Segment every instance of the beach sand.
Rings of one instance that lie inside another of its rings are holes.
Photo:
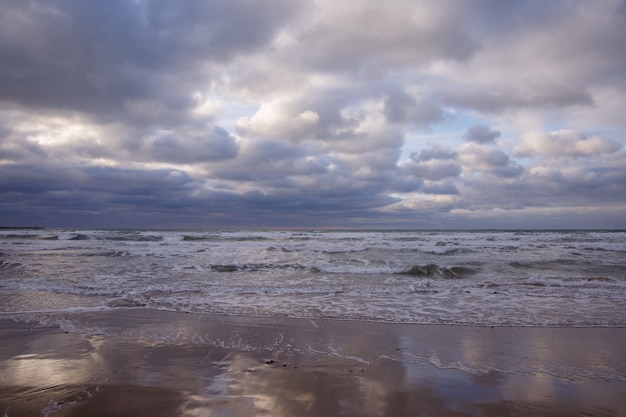
[[[325,416],[626,416],[626,328],[499,328],[460,326],[395,324],[349,321],[195,315],[142,309],[122,309],[57,317],[39,317],[35,324],[0,319],[0,412],[5,416]]]

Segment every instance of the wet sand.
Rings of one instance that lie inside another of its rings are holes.
[[[139,309],[121,309],[103,312],[75,314],[64,317],[39,317],[37,324],[0,319],[0,410],[3,416],[325,416],[626,416],[626,328],[498,328],[408,325],[346,321],[192,315]]]

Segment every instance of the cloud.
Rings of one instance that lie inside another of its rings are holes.
[[[301,60],[301,65],[311,66],[323,71],[349,71],[353,73],[365,73],[384,71],[388,68],[399,68],[422,64],[426,65],[433,60],[467,60],[476,49],[477,45],[470,33],[462,23],[462,14],[446,6],[393,0],[384,4],[366,0],[358,0],[347,4],[325,1],[318,2],[318,15],[307,22],[300,35],[298,46],[302,45],[306,46],[306,54],[296,54]]]
[[[456,186],[452,182],[432,181],[425,181],[423,185],[420,189],[421,192],[427,194],[454,195],[458,195],[459,191]]]
[[[493,143],[497,138],[501,136],[501,132],[492,130],[490,127],[483,125],[476,125],[471,127],[463,134],[463,138],[468,141],[473,142],[481,143],[482,144]]]
[[[452,177],[456,177],[460,175],[462,171],[458,156],[456,152],[440,146],[431,146],[433,147],[423,149],[420,153],[411,155],[408,161],[404,163],[403,168],[409,174],[428,180],[437,181]]]
[[[221,127],[217,126],[210,129],[206,128],[201,130],[183,132],[159,131],[147,138],[140,150],[142,157],[151,160],[163,162],[182,163],[180,164],[210,162],[235,158],[239,148],[234,137]]]
[[[469,174],[475,174],[484,173],[493,175],[502,178],[511,178],[516,177],[522,174],[524,170],[523,166],[511,160],[510,156],[500,149],[494,148],[487,145],[469,142],[459,147],[459,158],[463,166],[464,173]]]
[[[594,113],[595,121],[614,106],[604,107],[605,98],[597,94],[607,86],[623,86],[625,81],[623,70],[626,63],[620,44],[626,41],[626,17],[622,1],[610,1],[599,7],[577,1],[573,3],[558,1],[543,6],[531,1],[499,5],[489,1],[491,7],[476,7],[474,13],[478,15],[473,22],[488,20],[492,23],[483,25],[478,28],[483,34],[481,48],[473,55],[470,66],[460,65],[446,68],[445,76],[448,82],[441,95],[446,105],[465,108],[493,115],[524,112],[529,113],[550,112],[563,118],[574,112]]]
[[[539,82],[529,80],[521,86],[507,85],[494,89],[487,86],[483,87],[473,87],[465,91],[449,90],[443,92],[443,100],[447,105],[470,108],[485,113],[495,113],[524,108],[559,108],[578,105],[591,106],[594,102],[592,96],[586,91],[577,90],[561,85],[557,81],[543,80]]]
[[[0,161],[15,161],[31,159],[46,158],[46,151],[37,143],[29,140],[11,140],[4,137],[0,143]]]
[[[458,153],[454,150],[444,146],[440,145],[430,145],[430,146],[421,150],[417,156],[413,155],[413,159],[417,159],[419,161],[429,161],[434,159],[439,160],[450,160],[458,158]]]
[[[313,135],[320,120],[320,115],[315,111],[308,109],[300,111],[289,107],[283,104],[270,102],[261,106],[261,108],[249,118],[242,118],[237,123],[237,129],[242,135],[269,138],[279,138],[296,141],[307,139]]]
[[[0,20],[0,215],[4,223],[129,227],[262,226],[475,227],[612,225],[626,228],[625,156],[626,56],[626,7],[623,1],[556,0],[551,2],[478,0],[437,2],[400,0],[343,2],[315,0],[305,2],[232,0],[170,2],[162,0],[92,2],[30,0],[3,2]]]
[[[0,188],[3,192],[22,193],[43,193],[63,191],[99,193],[117,195],[166,195],[169,191],[182,189],[193,182],[190,176],[183,171],[170,169],[145,170],[125,169],[110,167],[86,167],[74,166],[58,167],[53,165],[47,166],[21,165],[4,165],[1,170],[3,174]],[[52,177],[56,181],[47,181]]]
[[[622,149],[623,145],[616,141],[596,135],[589,136],[572,130],[563,129],[546,133],[534,134],[529,134],[522,137],[520,143],[514,150],[516,156],[529,156],[546,155],[556,157],[580,157],[605,154],[612,154]]]
[[[275,0],[262,4],[245,0],[190,1],[171,3],[166,1],[132,2],[117,0],[95,4],[90,4],[66,0],[48,2],[4,2],[1,16],[0,35],[0,60],[3,64],[0,73],[0,100],[22,105],[87,112],[99,118],[123,117],[125,108],[135,109],[152,103],[163,112],[173,113],[170,117],[182,116],[192,103],[180,87],[188,83],[207,81],[201,66],[230,61],[239,54],[248,53],[268,44],[283,23],[299,11],[292,1]]]
[[[392,123],[410,123],[425,127],[435,123],[444,121],[447,116],[440,103],[434,98],[422,98],[418,100],[415,96],[406,92],[399,92],[397,91],[390,94],[384,103],[384,114],[388,121]]]
[[[295,178],[307,178],[311,180],[318,176],[325,176],[331,168],[333,161],[324,157],[324,155],[317,155],[314,149],[309,149],[272,140],[264,140],[243,142],[238,158],[234,161],[219,165],[213,169],[209,168],[209,176],[214,179],[218,179],[250,183],[260,187],[283,187]]]

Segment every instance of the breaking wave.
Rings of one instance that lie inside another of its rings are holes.
[[[436,277],[452,279],[459,278],[463,278],[478,273],[478,271],[467,267],[458,266],[448,267],[442,267],[435,264],[429,264],[425,265],[415,265],[402,274],[418,277]]]
[[[397,322],[528,325],[597,325],[626,326],[626,265],[623,260],[626,233],[479,232],[333,231],[244,230],[240,231],[147,231],[55,229],[35,232],[13,231],[0,233],[0,311],[27,311],[33,307],[52,310],[58,307],[159,308],[208,313],[325,317]]]

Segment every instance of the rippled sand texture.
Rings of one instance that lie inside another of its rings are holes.
[[[80,335],[54,326],[30,325],[0,319],[0,412],[9,417],[29,415],[72,416],[353,416],[626,416],[626,367],[626,328],[506,328],[408,325],[346,321],[246,318],[182,314],[133,309],[76,315],[61,324],[66,328],[91,325],[93,334]]]

